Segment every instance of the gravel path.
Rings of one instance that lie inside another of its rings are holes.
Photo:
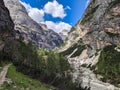
[[[10,65],[6,65],[6,67],[5,65],[3,69],[0,73],[0,86],[4,83],[7,72]]]

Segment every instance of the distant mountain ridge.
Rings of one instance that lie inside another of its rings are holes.
[[[10,11],[10,15],[15,25],[15,28],[14,28],[16,35],[15,34],[16,38],[20,38],[24,41],[29,42],[29,41],[36,45],[38,47],[49,49],[51,50],[52,49],[61,45],[63,42],[62,38],[55,32],[52,30],[43,30],[47,28],[44,28],[34,21],[29,17],[27,12],[26,11],[26,10],[22,4],[21,6],[21,3],[17,0],[4,0],[5,5],[8,9]]]

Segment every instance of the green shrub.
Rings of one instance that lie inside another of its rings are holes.
[[[48,82],[46,83],[50,83],[56,76],[64,76],[64,73],[68,71],[70,68],[70,66],[66,58],[61,55],[56,53],[52,51],[48,51],[44,49],[40,49],[36,47],[30,43],[25,43],[21,41],[12,41],[10,42],[6,42],[4,49],[1,53],[0,51],[1,57],[0,55],[1,60],[5,61],[6,60],[13,62],[13,63],[19,70],[31,75],[33,77],[39,76],[42,80]],[[49,80],[46,80],[47,79]]]
[[[37,79],[47,84],[53,85],[61,89],[61,87],[65,88],[69,88],[68,90],[72,90],[68,87],[71,87],[69,86],[76,88],[71,81],[72,79],[70,74],[71,70],[70,66],[67,60],[63,55],[56,53],[52,51],[49,51],[44,49],[40,49],[36,47],[30,43],[25,43],[21,41],[12,41],[10,42],[6,42],[4,49],[2,52],[2,58],[3,62],[5,60],[11,61],[16,67],[17,71],[22,72],[27,75],[28,75],[33,78]],[[8,87],[10,86],[6,84]],[[71,86],[70,84],[71,83]]]
[[[80,45],[79,47],[78,45],[77,51],[70,57],[75,57],[80,55],[85,48],[86,50],[86,46],[84,45]]]
[[[71,54],[78,46],[79,45],[75,44],[66,50],[60,53],[61,54],[64,56]]]
[[[8,83],[9,82],[4,82],[4,84],[2,86],[2,90],[22,90],[20,89],[29,90],[27,89],[32,90],[51,90],[49,89],[54,90],[55,90],[55,88],[48,86],[45,85],[41,83],[37,80],[29,78],[28,76],[24,75],[21,73],[17,71],[16,70],[15,66],[11,65],[9,68],[6,77],[7,75],[7,78],[11,79],[12,82]]]
[[[97,70],[95,72],[104,76],[104,79],[102,79],[106,82],[109,81],[109,83],[115,84],[115,85],[120,83],[117,82],[120,82],[120,52],[118,52],[113,48],[117,47],[114,45],[110,45],[112,46],[106,46],[101,53],[99,60],[99,61],[96,66],[97,68]]]
[[[79,43],[76,43],[66,50],[60,53],[61,55],[65,56],[69,55],[76,49],[78,50],[70,57],[75,57],[80,55],[82,51],[86,48],[86,45],[84,45],[81,39],[77,42]]]

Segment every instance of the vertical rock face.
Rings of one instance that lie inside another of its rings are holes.
[[[110,44],[116,44],[120,43],[120,1],[118,0],[91,0],[91,1],[87,9],[85,14],[84,14],[83,18],[80,22],[80,24],[84,26],[83,31],[87,30],[87,34],[83,37],[83,40],[85,44],[89,44],[93,49],[100,49]],[[85,29],[88,28],[90,29]]]
[[[68,49],[73,46],[77,43],[78,43],[81,38],[83,42],[86,46],[87,44],[87,53],[89,57],[93,56],[96,52],[96,50],[101,49],[109,45],[114,45],[112,44],[118,45],[120,42],[120,0],[90,0],[89,6],[87,8],[81,20],[77,23],[75,27],[73,27],[69,33],[67,40],[65,43],[64,47],[61,47],[63,48],[59,50],[62,51],[63,51]]]
[[[90,3],[88,7],[85,12],[85,13],[82,18],[74,28],[69,34],[68,36],[68,40],[66,42],[66,46],[70,46],[70,44],[76,43],[81,37],[82,39],[84,44],[88,45],[90,46],[92,50],[101,49],[108,45],[116,44],[116,45],[120,43],[120,0],[90,0]],[[75,33],[77,34],[76,37],[72,37],[75,36]],[[70,43],[67,44],[67,42],[68,42]]]
[[[45,28],[43,28],[37,23],[30,18],[27,13],[25,8],[22,6],[18,0],[4,0],[5,5],[8,9],[10,11],[10,15],[15,25],[14,31],[15,29],[16,33],[16,38],[21,38],[23,40],[28,42],[29,41],[35,44],[36,46],[48,49],[52,49],[57,46],[59,46],[63,43],[62,39],[58,34],[51,30],[42,30]]]
[[[10,17],[9,13],[7,9],[4,5],[3,0],[1,0],[0,3],[0,53],[2,51],[5,45],[5,43],[13,39],[12,30],[14,29],[14,25]]]
[[[74,67],[75,71],[74,73],[73,71],[73,81],[82,82],[83,86],[86,86],[91,87],[91,90],[119,90],[119,89],[108,83],[114,82],[112,84],[115,82],[119,82],[119,79],[117,80],[116,78],[119,78],[120,78],[118,74],[119,74],[119,68],[114,67],[116,66],[120,66],[117,64],[120,64],[120,56],[119,58],[120,53],[119,50],[120,50],[119,46],[120,42],[120,0],[90,0],[89,6],[87,8],[82,18],[73,29],[72,28],[70,33],[69,31],[68,39],[63,47],[60,51],[63,50],[61,53],[64,55],[65,53],[68,57],[68,59],[71,64]],[[110,73],[111,72],[116,77],[112,77],[112,79],[108,79],[108,75],[109,76],[108,72]],[[80,45],[81,42],[85,47],[83,50],[81,46]],[[99,68],[99,72],[98,73],[94,73],[93,71],[97,71]],[[103,71],[106,70],[105,72],[102,72],[102,76],[100,72]],[[111,52],[112,51],[115,53],[111,54]],[[112,68],[113,68],[116,70],[115,72]],[[118,46],[114,48],[114,45],[116,46]],[[110,63],[113,61],[115,63]],[[104,74],[107,73],[107,74],[107,76]],[[114,72],[117,74],[115,75]],[[103,80],[104,82],[100,81]],[[82,42],[79,41],[82,40]],[[108,62],[109,64],[109,65],[107,64]],[[116,79],[116,81],[114,81],[115,79]],[[75,36],[76,33],[76,38]],[[103,60],[104,62],[101,61]]]

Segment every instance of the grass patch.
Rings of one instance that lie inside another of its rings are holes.
[[[59,84],[63,83],[62,86],[64,83],[62,82],[66,82],[63,79],[68,77],[69,71],[71,70],[70,65],[67,60],[66,57],[64,57],[61,55],[52,51],[49,51],[44,49],[40,49],[36,47],[30,43],[25,43],[19,40],[20,41],[17,41],[11,42],[11,44],[7,42],[6,44],[6,48],[5,52],[1,52],[0,56],[1,60],[6,60],[11,61],[16,66],[17,70],[18,70],[26,75],[27,75],[38,80],[47,84],[49,84],[56,87],[60,85]],[[66,85],[66,83],[64,84]]]
[[[77,51],[70,57],[74,57],[79,56],[86,47],[85,45],[82,45],[78,46]]]
[[[36,80],[32,79],[25,75],[24,75],[21,73],[17,71],[16,70],[15,66],[11,65],[8,70],[7,77],[8,78],[10,78],[12,82],[10,83],[5,82],[2,86],[2,90],[55,90],[55,88],[48,86],[45,85]]]

